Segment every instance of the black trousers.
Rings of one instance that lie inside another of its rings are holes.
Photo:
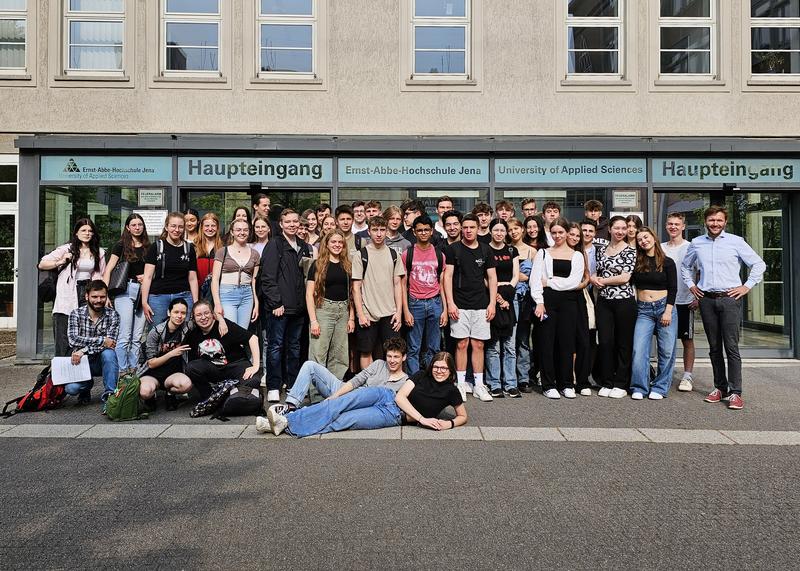
[[[69,316],[61,313],[53,313],[52,317],[54,333],[54,355],[59,357],[70,356],[71,352],[68,340],[68,330]]]
[[[188,363],[185,369],[185,373],[191,380],[194,387],[198,390],[201,400],[206,399],[213,392],[212,385],[230,379],[236,379],[241,380],[245,370],[252,364],[247,361],[242,360],[230,363],[226,365],[217,365],[206,359],[199,358],[193,360]],[[243,383],[250,388],[258,388],[260,385],[260,377],[257,373]]]
[[[560,390],[573,387],[573,356],[576,344],[576,324],[578,312],[577,291],[555,291],[545,287],[544,294],[544,303],[548,318],[540,322],[537,328],[537,348],[541,370],[541,382],[543,391],[555,388]]]
[[[634,298],[610,300],[600,297],[596,305],[596,321],[598,329],[598,356],[601,377],[599,381],[602,387],[628,389],[630,384],[632,354],[633,348],[633,336],[637,314],[637,306]]]
[[[579,391],[586,388],[590,388],[589,378],[592,362],[592,351],[586,301],[582,291],[580,291],[577,301],[578,309],[576,324],[575,370],[576,388]]]

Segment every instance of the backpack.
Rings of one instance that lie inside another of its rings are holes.
[[[16,398],[5,403],[5,405],[0,416],[7,418],[19,412],[32,412],[57,408],[61,406],[65,397],[65,391],[63,386],[59,385],[53,385],[49,365],[40,372],[34,385],[29,391],[22,396]],[[14,404],[16,405],[15,409],[9,412],[7,409]]]
[[[252,388],[240,383],[231,389],[227,398],[222,404],[218,410],[212,417],[224,421],[229,420],[225,417],[236,416],[255,416],[262,412],[263,403],[261,393],[258,388]]]
[[[164,252],[164,240],[160,239],[156,241],[157,247],[157,260],[159,260],[161,265],[160,278],[163,279],[165,274],[166,262]],[[189,242],[185,240],[183,242],[184,255],[188,256],[189,252]]]
[[[359,250],[362,263],[362,281],[366,275],[368,263],[369,258],[366,245]],[[392,260],[393,268],[396,263],[397,259],[397,253],[394,249],[387,246],[388,250],[389,249]]]
[[[106,402],[106,414],[108,419],[112,421],[124,421],[144,419],[148,417],[148,413],[140,410],[140,399],[139,395],[140,385],[140,377],[136,374],[128,374],[119,379],[115,392],[109,396]]]
[[[411,273],[415,244],[411,244],[406,250],[406,275],[410,276]],[[435,252],[437,261],[437,276],[441,277],[441,275],[444,269],[444,256],[440,249],[432,246]]]
[[[190,417],[195,418],[208,415],[214,413],[220,408],[227,398],[231,390],[240,382],[236,379],[230,379],[224,381],[218,385],[215,391],[206,399],[196,404],[190,413]]]

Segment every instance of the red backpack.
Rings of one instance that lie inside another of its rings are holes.
[[[24,395],[6,402],[4,407],[0,416],[7,418],[19,412],[31,412],[58,408],[62,404],[65,397],[64,387],[60,385],[53,385],[52,379],[49,365],[38,374],[35,386]],[[6,411],[13,404],[17,405],[15,409],[11,411]]]

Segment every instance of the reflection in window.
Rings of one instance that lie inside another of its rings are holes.
[[[183,23],[169,22],[166,27],[167,49],[167,70],[186,71],[215,71],[219,69],[218,53],[219,43],[218,23]]]
[[[8,12],[0,9],[0,44],[0,70],[5,69],[25,69],[26,65],[26,32],[27,22],[26,18],[18,16],[25,14],[16,12]]]
[[[751,70],[753,74],[774,75],[800,74],[800,0],[771,1],[767,0],[751,0]]]
[[[65,70],[72,71],[118,72],[123,70],[124,31],[124,0],[69,0],[66,13],[66,52]]]
[[[567,19],[567,74],[602,75],[622,75],[620,54],[623,22],[621,0],[570,0],[568,4]]]
[[[431,0],[414,0],[412,30],[413,50],[413,75],[448,75],[461,77],[470,76],[470,5],[467,0],[457,1]]]
[[[312,0],[261,0],[258,20],[259,40],[259,73],[265,76],[287,74],[297,75],[301,73],[312,77],[315,72],[315,59],[314,55],[316,18],[314,11],[314,4]]]
[[[661,0],[659,24],[660,28],[660,74],[712,74],[712,69],[714,38],[716,31],[714,8],[715,4],[712,0]]]

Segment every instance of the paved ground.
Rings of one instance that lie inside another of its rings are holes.
[[[799,448],[795,445],[767,446],[750,444],[738,431],[764,430],[773,442],[780,432],[800,432],[798,363],[746,367],[746,409],[738,413],[702,403],[711,370],[700,368],[697,393],[672,395],[663,402],[608,401],[597,397],[551,402],[538,395],[488,404],[469,401],[470,427],[480,440],[413,440],[403,431],[376,439],[296,439],[254,435],[250,419],[235,419],[228,423],[190,419],[184,409],[171,414],[160,410],[148,421],[113,426],[99,415],[97,406],[20,415],[0,423],[0,506],[0,559],[3,569],[190,568],[405,569],[409,568],[492,569],[796,569],[800,550]],[[36,368],[0,368],[0,399],[7,400],[32,383]],[[559,438],[549,441],[494,440],[519,427],[538,427]],[[62,432],[67,438],[2,437],[21,430]],[[581,428],[635,429],[636,441],[608,442],[615,432]],[[109,427],[136,432],[145,438],[106,438]],[[707,443],[673,443],[678,435],[703,435]],[[208,427],[240,437],[197,438]],[[586,442],[600,434],[605,442]],[[654,428],[683,430],[658,433]]]

